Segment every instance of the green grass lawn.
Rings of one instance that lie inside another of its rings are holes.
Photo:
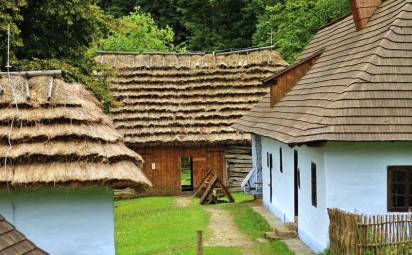
[[[115,202],[116,255],[195,255],[196,230],[204,230],[206,240],[208,236],[206,229],[209,219],[209,214],[198,204],[198,200],[194,200],[191,205],[185,208],[177,208],[173,197],[149,197]],[[269,226],[263,218],[252,210],[249,205],[242,202],[251,200],[251,196],[246,196],[239,193],[233,195],[238,203],[234,204],[229,204],[217,205],[232,213],[236,224],[242,232],[252,237],[252,239],[263,238],[263,233],[269,230]],[[274,255],[289,255],[293,253],[290,253],[282,242],[273,242],[265,244],[260,244],[256,243],[256,248],[263,255],[269,254]],[[209,247],[205,247],[204,255],[242,255],[241,248]]]

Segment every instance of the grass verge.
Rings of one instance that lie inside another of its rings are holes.
[[[177,255],[195,255],[196,230],[206,230],[209,218],[209,214],[194,200],[187,208],[176,208],[174,198],[170,197],[148,197],[138,199],[119,201],[115,201],[116,254],[119,255]],[[210,247],[205,247],[204,255],[241,255],[240,249],[236,248]]]

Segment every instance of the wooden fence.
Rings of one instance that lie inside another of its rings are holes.
[[[395,214],[368,216],[350,213],[337,209],[328,209],[330,221],[329,231],[330,245],[331,252],[336,255],[388,255],[408,255],[412,254],[412,214]]]

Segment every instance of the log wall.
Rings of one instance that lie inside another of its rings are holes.
[[[224,154],[226,169],[227,185],[231,191],[240,191],[240,187],[242,182],[246,176],[252,168],[252,153],[250,144],[249,146],[230,146],[226,148]]]

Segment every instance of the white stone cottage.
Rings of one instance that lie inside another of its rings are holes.
[[[112,187],[132,187],[140,189],[150,185],[150,181],[146,178],[141,169],[143,161],[140,156],[126,147],[122,141],[122,137],[114,128],[110,120],[101,110],[96,98],[80,84],[68,84],[53,76],[61,73],[49,71],[50,77],[42,72],[13,73],[11,78],[0,79],[0,214],[34,243],[52,255],[92,254],[115,255],[113,199]],[[12,249],[16,250],[15,246],[6,245],[10,240],[19,241],[3,228],[0,232],[1,249]],[[19,251],[31,247],[19,245]],[[24,254],[10,250],[10,254]],[[21,235],[14,235],[20,238],[24,241]]]
[[[384,214],[390,212],[403,212],[412,207],[412,0],[351,0],[352,14],[320,30],[303,52],[294,65],[264,81],[272,85],[271,91],[233,127],[253,134],[253,149],[255,169],[262,168],[263,180],[263,199],[265,206],[285,222],[296,222],[300,238],[315,251],[321,251],[328,247],[328,220],[327,207],[368,214]]]

